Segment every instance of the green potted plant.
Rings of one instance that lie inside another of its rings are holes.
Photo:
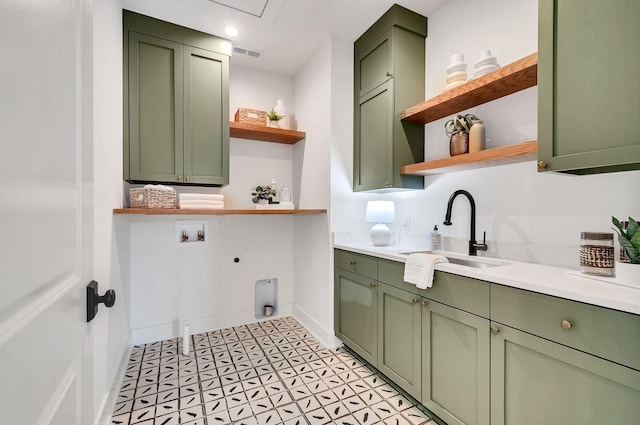
[[[269,204],[273,202],[273,198],[277,195],[276,190],[272,188],[268,185],[260,185],[256,186],[255,190],[251,193],[252,197],[252,202],[256,204],[261,203],[269,203]]]
[[[624,250],[629,260],[628,262],[616,262],[616,279],[623,283],[638,286],[640,286],[640,224],[630,217],[626,230],[617,218],[612,217],[612,222],[618,235],[618,240],[621,246]]]
[[[277,115],[275,111],[271,109],[271,111],[267,113],[267,115],[269,122],[269,127],[278,128],[279,126],[279,122],[283,117],[284,116]]]
[[[450,137],[450,155],[453,156],[470,152],[469,151],[469,131],[474,121],[480,121],[474,114],[467,114],[463,115],[458,115],[446,122],[444,126],[446,134]]]

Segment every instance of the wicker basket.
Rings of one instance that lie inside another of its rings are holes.
[[[154,188],[152,185],[139,188],[132,188],[129,190],[130,204],[130,208],[162,208],[171,209],[176,208],[176,192],[171,188]]]
[[[234,118],[235,122],[241,122],[253,124],[255,125],[266,126],[267,120],[267,116],[266,112],[258,110],[246,108],[239,108],[236,112]]]

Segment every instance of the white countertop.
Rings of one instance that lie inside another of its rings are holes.
[[[576,270],[550,266],[504,260],[478,256],[477,259],[481,261],[506,263],[504,265],[482,269],[448,263],[440,263],[435,266],[436,270],[455,274],[540,293],[623,311],[640,315],[640,287],[632,287],[618,283],[612,278],[583,275]],[[334,243],[334,248],[355,252],[395,261],[405,262],[407,255],[401,253],[429,250],[425,247],[415,246],[392,246],[380,247],[363,243]],[[438,251],[437,254],[453,257],[464,258],[475,258],[462,254],[443,251]]]

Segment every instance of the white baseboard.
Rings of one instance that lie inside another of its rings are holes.
[[[101,410],[97,416],[98,420],[95,425],[110,425],[111,423],[112,415],[116,405],[118,395],[120,391],[131,355],[132,350],[132,346],[127,346],[122,356],[119,367],[109,392],[104,398],[102,403]],[[131,338],[131,332],[130,334],[130,340]]]
[[[209,316],[153,326],[143,328],[133,329],[131,333],[130,344],[137,345],[149,343],[181,336],[184,325],[189,325],[191,334],[195,334],[220,329],[252,323],[265,320],[284,317],[292,315],[292,304],[279,304],[277,312],[273,316],[267,317],[255,318],[255,310],[247,310],[236,312],[229,314]]]
[[[325,327],[299,307],[295,307],[293,313],[293,317],[297,320],[325,346],[332,349],[337,348],[342,345],[342,342],[335,338],[334,331]]]

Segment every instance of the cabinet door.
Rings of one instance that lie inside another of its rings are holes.
[[[373,366],[377,366],[377,283],[373,280],[347,271],[336,269],[335,273],[334,304],[334,323],[336,336]]]
[[[422,403],[450,425],[488,425],[490,417],[490,329],[490,320],[432,301],[428,301],[422,312]]]
[[[626,425],[637,424],[640,417],[640,372],[506,326],[491,324],[499,332],[491,337],[491,411],[492,425],[526,425],[607,424]]]
[[[378,370],[418,400],[421,395],[421,320],[420,297],[405,291],[380,283],[378,289]]]
[[[386,81],[390,79],[393,73],[393,33],[391,29],[375,40],[361,52],[356,52],[355,71],[355,77],[356,97],[360,98]]]
[[[563,171],[582,174],[628,170],[640,168],[640,87],[637,81],[637,71],[640,67],[640,50],[636,47],[640,36],[640,2],[633,0],[619,0],[613,3],[596,0],[539,0],[539,30],[538,99],[539,105],[538,158],[546,163],[545,171]]]
[[[360,191],[391,187],[393,180],[392,172],[393,126],[393,80],[391,79],[360,99],[355,111],[354,124],[354,191]]]
[[[208,184],[223,185],[228,183],[229,151],[228,96],[228,56],[188,46],[183,46],[184,77],[184,181],[194,184]]]
[[[129,31],[128,52],[128,109],[129,115],[124,117],[128,124],[128,147],[129,161],[124,164],[130,168],[125,171],[125,179],[136,181],[163,182],[176,182],[182,179],[183,171],[183,102],[182,79],[182,45],[170,41]],[[125,149],[127,149],[127,138],[125,133]]]

